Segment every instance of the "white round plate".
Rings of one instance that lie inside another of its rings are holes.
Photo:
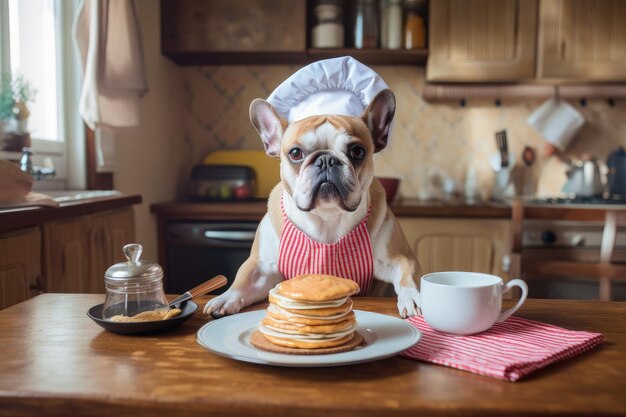
[[[197,340],[199,344],[208,350],[218,355],[242,361],[276,366],[297,367],[314,367],[337,366],[368,362],[393,356],[415,345],[421,339],[421,333],[413,326],[398,318],[371,312],[355,310],[357,322],[357,330],[363,335],[365,342],[364,346],[351,351],[331,354],[311,355],[293,355],[268,352],[255,348],[249,341],[251,333],[256,330],[262,319],[266,314],[265,310],[261,310],[232,315],[207,323],[197,332]]]

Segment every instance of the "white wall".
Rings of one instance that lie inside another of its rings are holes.
[[[176,75],[177,67],[173,62],[161,55],[160,46],[160,9],[158,1],[136,1],[142,35],[149,88],[149,92],[141,99],[141,124],[138,129],[116,134],[116,144],[117,167],[114,174],[114,188],[126,194],[142,194],[143,204],[135,206],[136,230],[136,241],[145,247],[142,258],[157,261],[157,233],[155,216],[150,213],[150,205],[154,203],[173,200],[176,195],[179,158],[177,150],[177,143],[181,143],[180,131],[177,127],[177,122],[180,118],[180,84]]]

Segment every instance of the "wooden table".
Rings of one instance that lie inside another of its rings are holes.
[[[266,415],[291,416],[318,415],[322,416],[515,415],[626,415],[626,303],[541,300],[528,300],[516,315],[573,329],[603,332],[607,340],[602,347],[540,371],[515,384],[452,369],[396,357],[366,364],[332,368],[279,368],[239,362],[217,356],[202,349],[195,341],[195,333],[207,320],[200,312],[176,330],[159,335],[143,336],[122,336],[105,332],[85,316],[86,309],[104,300],[102,295],[45,294],[0,312],[0,416],[48,415],[55,416],[172,416],[229,415],[254,416]],[[394,299],[355,298],[355,308],[396,315]]]

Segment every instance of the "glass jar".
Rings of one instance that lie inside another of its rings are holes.
[[[115,315],[134,316],[145,311],[153,311],[168,308],[168,303],[164,294],[162,281],[163,275],[163,269],[156,263],[139,259],[144,248],[140,245],[134,243],[123,246],[123,251],[128,261],[116,264],[107,269],[104,275],[106,295],[103,311],[103,319],[109,319]]]
[[[317,5],[314,9],[316,20],[312,30],[312,48],[342,48],[344,45],[344,30],[341,9],[338,5],[331,3],[322,3]]]
[[[354,18],[354,47],[358,49],[371,48],[378,48],[378,41],[379,31],[377,14],[375,2],[372,0],[357,0]]]
[[[399,49],[402,47],[403,25],[401,0],[383,0],[381,3],[381,18],[380,22],[381,40],[381,48],[386,49]]]
[[[420,0],[405,0],[405,12],[404,35],[404,39],[405,49],[411,50],[412,49],[416,49],[425,48],[426,44],[426,39],[424,19],[422,15],[424,6],[424,2]]]

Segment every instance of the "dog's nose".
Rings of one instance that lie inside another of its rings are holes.
[[[341,165],[342,165],[342,163],[339,159],[332,155],[328,154],[321,154],[316,160],[314,164],[314,165],[318,167],[322,170],[331,168],[332,166]]]

